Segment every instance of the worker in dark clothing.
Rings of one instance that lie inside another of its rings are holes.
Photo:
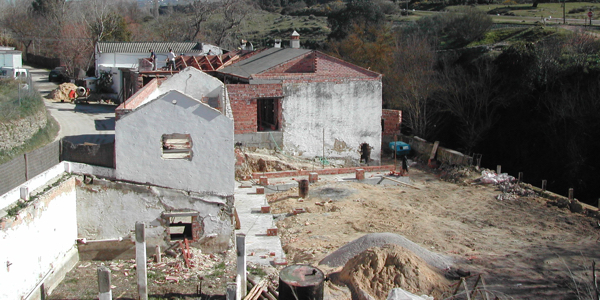
[[[402,160],[402,166],[401,175],[403,176],[407,176],[408,174],[408,166],[407,159],[406,155],[403,155]]]
[[[150,57],[152,64],[152,71],[156,71],[156,56],[153,50],[154,49],[150,49],[149,51],[150,53]]]

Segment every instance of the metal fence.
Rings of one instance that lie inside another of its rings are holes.
[[[0,165],[0,194],[3,194],[45,171],[46,170],[59,163],[60,147],[60,141],[56,141],[43,147],[17,157],[7,163]]]
[[[110,143],[98,145],[74,145],[70,142],[65,140],[60,140],[51,143],[45,146],[19,156],[4,164],[0,165],[0,195],[1,195],[15,188],[34,177],[49,169],[64,160],[114,168],[114,143]]]

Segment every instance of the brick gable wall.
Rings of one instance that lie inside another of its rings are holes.
[[[234,121],[235,134],[250,133],[257,132],[257,98],[276,98],[283,97],[282,84],[261,84],[257,85],[247,84],[226,84],[229,95]]]
[[[402,119],[402,111],[398,110],[382,109],[382,119],[384,120],[383,125],[384,126],[382,134],[384,136],[392,136],[395,134],[399,134],[400,126]]]
[[[158,88],[158,79],[153,79],[147,84],[132,96],[123,103],[118,106],[115,110],[115,119],[116,121],[126,114],[134,110],[151,94]]]

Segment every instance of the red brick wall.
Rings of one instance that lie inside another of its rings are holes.
[[[115,110],[115,120],[119,120],[122,116],[130,112],[136,108],[153,92],[157,89],[158,85],[158,80],[154,79],[151,81],[123,103],[118,106]]]
[[[274,98],[283,97],[282,84],[259,84],[255,85],[249,84],[228,84],[226,85],[230,100],[234,121],[234,134],[249,133],[257,132],[257,98]]]
[[[391,136],[399,133],[400,125],[402,121],[402,111],[398,110],[382,109],[382,117],[384,121],[384,129],[382,135],[385,136]]]

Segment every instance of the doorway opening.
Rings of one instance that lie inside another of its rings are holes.
[[[280,129],[279,120],[279,99],[273,98],[257,99],[257,131],[276,131]]]

